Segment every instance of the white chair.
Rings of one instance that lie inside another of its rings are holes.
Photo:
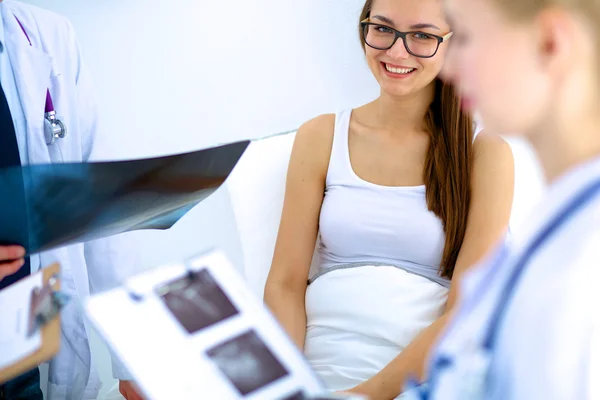
[[[253,293],[262,299],[265,284],[271,263],[282,211],[288,165],[296,132],[252,142],[238,163],[228,179],[226,185],[229,192],[241,244],[243,257],[243,273]]]

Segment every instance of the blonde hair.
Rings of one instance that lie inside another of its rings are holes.
[[[552,7],[561,8],[574,13],[579,16],[585,18],[589,23],[590,27],[594,28],[596,35],[600,32],[595,28],[600,22],[600,1],[596,0],[494,0],[498,8],[502,10],[511,18],[518,20],[525,20],[534,18],[537,14],[545,9]]]
[[[600,57],[600,0],[493,0],[497,7],[510,18],[518,22],[530,20],[534,18],[541,12],[550,8],[558,8],[569,12],[583,21],[592,34],[596,44],[596,52]]]

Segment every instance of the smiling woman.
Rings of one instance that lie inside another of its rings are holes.
[[[380,86],[380,96],[370,104],[313,119],[300,128],[295,140],[288,172],[285,202],[275,252],[265,291],[265,301],[296,342],[303,349],[312,366],[332,390],[347,390],[365,394],[372,399],[389,399],[400,395],[405,378],[422,374],[425,357],[443,327],[457,297],[457,281],[467,269],[478,261],[503,237],[509,221],[513,189],[513,164],[511,150],[502,139],[482,134],[475,139],[472,116],[462,111],[454,88],[438,79],[451,34],[440,0],[368,0],[359,21],[360,40],[369,67]],[[316,275],[308,276],[316,244]]]

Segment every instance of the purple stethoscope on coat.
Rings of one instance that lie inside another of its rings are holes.
[[[45,106],[44,121],[44,131],[46,143],[48,145],[54,144],[57,139],[62,139],[67,135],[67,131],[66,127],[60,119],[56,115],[51,95],[49,89],[47,89]],[[32,43],[21,21],[15,16],[17,21],[29,43],[32,47]]]

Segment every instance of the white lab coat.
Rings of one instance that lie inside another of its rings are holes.
[[[90,161],[94,156],[94,141],[97,130],[97,112],[90,77],[82,60],[80,51],[71,24],[64,18],[51,12],[10,0],[4,0],[2,17],[4,22],[6,47],[10,58],[23,111],[26,119],[28,160],[32,164]],[[50,400],[67,400],[96,399],[100,383],[92,361],[87,329],[85,325],[79,301],[93,292],[111,287],[124,278],[128,267],[136,262],[133,255],[117,237],[84,244],[78,244],[40,254],[40,265],[46,266],[57,260],[62,265],[62,289],[72,296],[72,301],[62,314],[62,339],[60,352],[50,364],[49,373],[48,396]],[[67,126],[68,136],[49,146],[45,143],[44,130],[44,107],[47,88],[51,93],[57,114]],[[31,46],[14,16],[21,21],[31,41]],[[127,378],[123,371],[116,371],[112,371],[121,378]]]
[[[531,257],[511,295],[509,304],[498,328],[484,398],[491,400],[564,400],[568,399],[589,400],[600,399],[600,315],[598,308],[600,293],[597,286],[600,279],[600,193],[594,197],[560,226]],[[461,300],[455,317],[435,352],[433,366],[445,359],[446,368],[433,368],[431,379],[433,399],[452,399],[469,400],[463,391],[476,363],[469,356],[475,349],[481,349],[497,305],[504,297],[502,293],[518,261],[548,223],[566,207],[581,190],[600,178],[600,157],[568,172],[551,185],[544,199],[523,229],[515,233],[510,247],[496,254],[492,259],[465,276],[462,283]]]

